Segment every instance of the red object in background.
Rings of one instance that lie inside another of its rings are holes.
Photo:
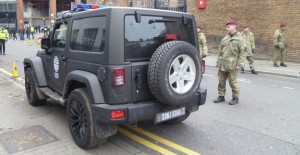
[[[203,75],[205,72],[205,60],[201,60],[201,66],[202,68],[201,69]]]
[[[206,7],[206,0],[198,0],[198,8],[201,9],[205,9]]]

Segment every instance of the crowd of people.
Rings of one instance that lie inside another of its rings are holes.
[[[252,74],[258,74],[254,68],[254,62],[253,55],[255,52],[255,45],[254,36],[250,29],[248,24],[243,25],[243,29],[241,33],[237,29],[237,22],[233,20],[229,20],[226,24],[227,35],[223,38],[221,42],[219,47],[219,51],[217,60],[216,65],[219,69],[218,74],[219,81],[218,88],[218,97],[214,101],[214,103],[220,103],[225,101],[226,86],[226,82],[228,79],[231,89],[232,87],[232,99],[229,103],[229,105],[234,105],[239,103],[239,94],[240,90],[237,78],[238,71],[242,71],[240,72],[244,74],[245,60],[249,61],[249,66]],[[285,32],[287,25],[285,22],[281,22],[278,29],[277,28],[273,37],[274,50],[273,67],[288,67],[285,63],[285,58],[286,50],[288,46],[285,37]],[[207,48],[205,35],[200,31],[202,30],[201,25],[197,27],[200,54],[202,61],[207,55]],[[276,64],[280,60],[280,65]]]
[[[25,40],[34,39],[35,38],[35,34],[43,33],[44,35],[44,36],[48,34],[50,30],[49,26],[31,25],[32,26],[28,25],[23,27],[20,26],[19,28],[13,27],[5,27],[4,25],[0,25],[0,55],[6,55],[5,50],[5,43],[8,39],[17,40]],[[26,36],[26,39],[25,38]]]

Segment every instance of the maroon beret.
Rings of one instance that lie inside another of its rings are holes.
[[[285,22],[281,22],[280,25],[280,27],[286,27],[286,23]]]
[[[226,26],[229,25],[237,25],[237,22],[233,20],[229,20],[226,24]]]
[[[247,24],[243,25],[243,29],[250,27],[248,26],[250,25]]]
[[[203,29],[202,28],[200,25],[197,25],[197,28]]]

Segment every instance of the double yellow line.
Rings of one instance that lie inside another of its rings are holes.
[[[184,147],[173,142],[158,136],[143,129],[138,127],[136,127],[129,125],[125,125],[125,127],[130,129],[140,134],[150,138],[173,149],[181,152],[188,155],[200,155],[200,153],[198,153],[185,147]],[[171,155],[175,155],[177,154],[169,150],[151,142],[119,126],[118,128],[118,132],[145,146],[160,153],[160,154]],[[10,76],[12,76],[13,75],[9,72],[1,68],[0,67],[0,72],[2,72]],[[21,77],[15,78],[20,81],[24,81]]]
[[[173,142],[158,136],[145,130],[141,128],[135,127],[130,125],[126,125],[126,127],[138,133],[150,138],[167,146],[171,148],[179,151],[185,154],[190,155],[200,155],[200,153],[198,153],[185,147],[184,147]],[[177,154],[173,152],[164,148],[145,139],[136,135],[125,129],[121,127],[118,127],[118,132],[119,132],[126,136],[143,145],[162,154],[169,155],[175,155]]]
[[[9,72],[1,68],[0,67],[0,72],[1,72],[7,75],[12,77],[12,73]],[[16,77],[18,78],[14,78],[17,80],[24,83],[25,82],[24,79],[20,78],[22,77]]]

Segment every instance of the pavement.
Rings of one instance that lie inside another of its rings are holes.
[[[254,63],[255,69],[258,73],[270,74],[296,78],[300,78],[300,63],[296,63],[288,62],[284,63],[289,67],[273,67],[273,62],[270,60],[258,60],[254,59]],[[210,54],[205,58],[206,66],[209,67],[214,67],[216,66],[217,56],[216,54]],[[245,74],[250,73],[250,69],[247,61],[246,59],[245,66]]]

